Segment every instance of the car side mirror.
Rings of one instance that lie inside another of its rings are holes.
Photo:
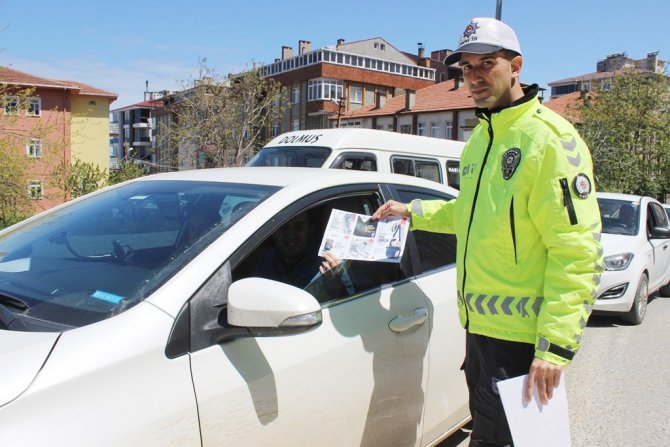
[[[650,237],[653,239],[665,239],[670,238],[670,228],[662,227],[653,227],[650,232]]]
[[[260,336],[281,335],[304,331],[317,326],[321,323],[321,307],[317,300],[306,291],[287,284],[262,278],[252,277],[234,282],[230,287],[228,293],[227,314],[228,324],[243,327],[249,328],[252,334]]]

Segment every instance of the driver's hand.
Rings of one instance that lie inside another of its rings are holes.
[[[324,274],[335,267],[338,266],[341,262],[337,256],[330,252],[326,252],[322,255],[323,260],[319,268],[320,274]]]

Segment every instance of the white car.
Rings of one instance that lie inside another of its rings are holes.
[[[643,320],[646,312],[649,294],[661,289],[661,293],[667,294],[670,288],[670,228],[667,215],[659,202],[649,197],[612,193],[597,193],[603,227],[602,242],[604,254],[604,269],[594,311],[599,312],[615,312],[621,315],[624,320],[632,324],[640,324]]]
[[[440,184],[409,176],[354,171],[295,168],[234,168],[159,174],[110,187],[48,211],[0,232],[0,446],[338,446],[434,446],[469,420],[467,387],[460,366],[464,357],[464,334],[457,317],[454,236],[411,231],[400,263],[346,261],[348,292],[315,297],[301,288],[259,277],[258,267],[272,250],[273,236],[296,215],[308,210],[318,243],[326,217],[333,208],[370,215],[387,199],[452,198],[457,192]],[[315,277],[308,289],[322,279],[329,274]]]

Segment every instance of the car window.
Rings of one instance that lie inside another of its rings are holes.
[[[635,201],[616,199],[608,199],[598,197],[598,202],[601,216],[603,232],[610,234],[630,235],[630,236],[638,234],[640,219],[640,203]]]
[[[347,152],[338,156],[336,160],[332,163],[331,168],[340,169],[371,171],[377,171],[377,163],[376,156],[373,154],[358,152]]]
[[[332,151],[329,147],[302,146],[288,146],[284,147],[265,147],[252,158],[247,164],[247,166],[272,166],[295,167],[321,167]]]
[[[415,238],[420,264],[420,271],[416,272],[418,274],[448,265],[456,262],[456,239],[455,235],[418,230],[412,230],[409,235]],[[400,201],[408,203],[415,199],[428,200],[449,200],[454,198],[448,195],[440,195],[424,190],[405,190],[399,187],[396,191],[399,197]]]
[[[413,158],[397,156],[392,156],[391,163],[392,172],[400,174],[413,176],[438,182],[442,182],[442,178],[440,170],[440,165],[438,161],[433,159]]]
[[[460,172],[459,167],[460,163],[459,160],[446,160],[447,178],[447,184],[455,189],[460,189]]]
[[[128,309],[148,296],[252,208],[279,188],[273,187],[226,183],[153,180],[134,182],[101,192],[19,225],[0,235],[0,293],[11,296],[25,303],[25,309],[17,315],[28,323],[42,320],[69,327],[77,327],[99,321]],[[242,211],[239,206],[243,203],[248,204]]]
[[[331,198],[308,209],[300,210],[284,221],[281,227],[268,236],[240,262],[232,271],[233,280],[254,276],[280,281],[307,290],[321,303],[325,303],[355,295],[407,278],[410,274],[409,260],[405,253],[400,263],[390,263],[344,260],[335,268],[323,276],[319,271],[322,260],[318,255],[323,236],[331,211],[335,209],[366,215],[370,215],[383,203],[377,191]]]

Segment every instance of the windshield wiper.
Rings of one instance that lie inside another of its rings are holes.
[[[30,307],[27,302],[13,294],[10,294],[4,291],[0,291],[0,304],[18,309],[22,311],[26,310]]]
[[[8,308],[12,307],[22,311],[28,310],[29,306],[25,301],[17,297],[10,295],[5,292],[0,292],[0,326],[10,330],[27,330],[26,325],[18,317],[17,313],[13,312]]]

